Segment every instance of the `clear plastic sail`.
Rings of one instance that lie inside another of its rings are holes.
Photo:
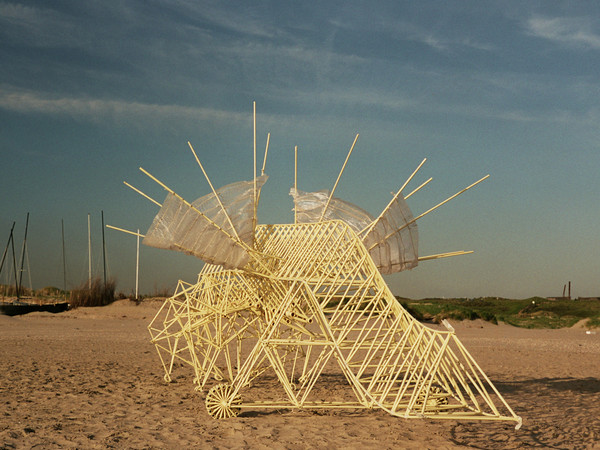
[[[374,226],[369,227],[375,220],[370,214],[358,206],[335,197],[330,197],[330,192],[326,190],[314,192],[303,192],[292,188],[290,194],[294,199],[297,223],[311,223],[318,222],[323,215],[322,220],[340,220],[346,223],[356,232],[369,228],[371,229],[362,239],[379,271],[384,274],[389,274],[415,268],[418,264],[418,230],[411,211],[404,199],[400,196],[394,200]]]
[[[190,204],[173,193],[168,194],[142,242],[146,245],[158,248],[180,251],[197,257],[208,263],[220,265],[226,268],[242,268],[251,260],[248,250],[254,247],[254,181],[243,181],[230,184],[215,191],[218,198],[212,193],[199,198]],[[256,179],[257,193],[261,189],[268,177],[264,175]]]

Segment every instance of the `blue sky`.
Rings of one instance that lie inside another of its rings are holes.
[[[433,176],[432,183],[408,200],[415,216],[488,173],[491,178],[418,222],[421,255],[458,250],[476,250],[472,255],[422,263],[414,270],[387,278],[394,294],[416,298],[431,296],[560,296],[564,284],[571,280],[573,296],[600,296],[600,206],[600,5],[590,2],[381,1],[264,2],[172,1],[58,1],[0,2],[0,241],[4,247],[13,221],[17,221],[15,237],[19,254],[27,211],[31,214],[28,240],[29,272],[33,287],[62,286],[61,221],[65,222],[68,288],[83,282],[87,275],[87,213],[91,214],[94,270],[102,273],[100,210],[109,224],[145,232],[157,211],[155,206],[123,185],[124,179],[161,201],[165,192],[137,170],[141,165],[190,201],[211,191],[186,144],[191,140],[215,187],[252,177],[252,101],[257,103],[257,139],[261,157],[268,131],[271,135],[267,173],[271,176],[261,196],[260,223],[292,222],[293,148],[299,147],[299,188],[307,191],[331,188],[356,133],[361,134],[335,195],[377,214],[425,156],[427,160],[411,187]],[[191,256],[141,247],[141,292],[174,287],[178,279],[194,281],[202,263]],[[118,290],[131,293],[135,278],[135,237],[106,230],[109,275],[116,277]]]

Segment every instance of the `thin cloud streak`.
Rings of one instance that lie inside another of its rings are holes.
[[[13,23],[28,24],[40,24],[42,21],[47,20],[47,15],[44,19],[43,11],[38,8],[11,3],[2,3],[0,6],[0,19]]]
[[[5,89],[0,89],[0,108],[24,114],[30,114],[65,115],[75,119],[95,122],[108,120],[112,122],[125,120],[132,121],[139,119],[162,121],[166,119],[177,121],[183,120],[194,122],[201,120],[224,121],[235,121],[246,120],[246,115],[229,111],[206,108],[191,107],[178,105],[165,105],[114,100],[68,97],[54,97],[34,92],[11,92]]]
[[[189,15],[204,17],[212,24],[223,28],[231,32],[244,35],[251,38],[273,38],[280,33],[277,30],[261,21],[247,11],[241,12],[237,9],[233,9],[225,10],[221,8],[206,4],[200,4],[196,1],[181,1],[178,4],[188,11]]]
[[[61,46],[73,47],[75,45],[81,47],[87,44],[87,40],[82,40],[82,34],[74,23],[62,14],[50,9],[18,5],[18,4],[5,3],[0,5],[0,23],[5,30],[2,34],[7,41],[21,45],[30,45],[42,48]],[[74,36],[80,38],[74,40]]]
[[[168,121],[195,123],[199,121],[236,122],[247,122],[247,113],[218,109],[168,104],[170,105],[93,98],[59,97],[32,91],[15,91],[5,88],[0,90],[0,108],[23,114],[63,115],[78,120],[83,120],[96,123],[107,121],[112,127],[115,123],[149,121],[153,123]],[[483,118],[517,122],[562,123],[593,124],[599,118],[598,110],[591,109],[579,114],[566,110],[535,112],[512,108],[502,109],[480,104],[470,103],[446,105],[438,102],[425,103],[398,95],[388,95],[378,92],[344,88],[319,93],[319,101],[341,107],[361,105],[361,108],[376,108],[384,112],[399,113],[405,112],[444,115],[451,114],[474,118]],[[293,104],[300,105],[310,97],[308,92],[298,90],[294,92],[287,92],[287,100]]]
[[[468,48],[483,51],[493,51],[496,47],[488,43],[477,41],[473,37],[461,35],[459,32],[457,36],[447,36],[438,30],[433,30],[414,23],[392,19],[387,16],[376,13],[368,17],[368,20],[361,20],[362,32],[366,33],[373,32],[383,32],[389,36],[392,40],[403,40],[417,42],[425,45],[436,51],[441,52],[453,51],[458,48]],[[358,25],[355,23],[346,23],[338,20],[332,23],[338,27],[352,30]]]
[[[532,35],[552,41],[564,44],[594,49],[600,49],[600,36],[592,31],[592,25],[589,19],[585,18],[549,18],[535,17],[528,20],[527,24],[528,30]]]

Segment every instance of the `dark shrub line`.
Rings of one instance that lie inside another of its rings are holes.
[[[72,289],[69,303],[71,308],[98,306],[105,306],[115,301],[115,290],[116,282],[113,280],[109,280],[105,283],[99,278],[95,278],[91,280],[91,288],[89,282],[87,281],[74,290]]]

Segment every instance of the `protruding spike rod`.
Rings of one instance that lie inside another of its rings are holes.
[[[330,202],[335,192],[337,186],[345,168],[350,156],[351,155],[360,134],[356,134],[354,141],[348,153],[340,172],[335,183],[324,208],[321,214],[319,221],[322,221],[325,216],[327,210]]]
[[[253,101],[253,216],[252,229],[255,230],[257,222],[257,191],[256,174],[257,170],[256,153],[257,153],[256,148],[256,103],[257,102]]]
[[[419,261],[423,261],[450,257],[463,255],[475,253],[472,251],[464,251],[459,251],[449,252],[437,254],[425,256],[422,256],[418,258]]]
[[[176,197],[184,204],[217,229],[233,242],[234,244],[243,248],[263,269],[267,271],[269,270],[264,261],[264,258],[254,249],[240,239],[230,235],[229,233],[208,217],[202,212],[196,208],[159,180],[147,171],[141,167],[138,169],[162,187],[168,192]]]
[[[371,230],[375,227],[396,200],[406,186],[412,179],[420,169],[428,158],[424,158],[423,160],[404,183],[400,189],[397,192],[392,199],[380,214],[373,222],[358,233],[359,236],[365,236],[369,234]]]
[[[117,227],[110,225],[107,224],[106,227],[114,230],[133,235],[137,237],[139,241],[139,238],[145,238],[144,234],[139,233],[139,228],[137,232],[132,231]],[[190,250],[182,247],[178,246],[180,250],[186,252],[190,252]],[[138,247],[138,251],[139,253],[139,249]],[[138,253],[138,257],[139,259],[139,255]],[[138,243],[139,246],[139,242]]]
[[[409,226],[416,221],[421,218],[463,193],[475,186],[491,176],[488,174],[479,180],[468,186],[445,200],[416,217],[411,220],[401,227],[389,234],[383,239],[384,241],[396,233]],[[370,250],[374,248],[378,244],[374,244],[368,249]]]
[[[294,188],[297,194],[297,184],[298,154],[298,148],[299,147],[295,146],[294,151]],[[294,222],[296,225],[297,221],[297,215],[296,206],[294,209]]]
[[[144,238],[146,236],[144,235],[139,233],[139,231],[137,232],[132,231],[121,228],[116,227],[108,224],[106,224],[106,227],[115,230],[120,231],[124,233],[130,234],[136,236]]]
[[[265,151],[262,169],[261,170],[261,176],[264,175],[265,171],[266,164],[269,146],[270,140],[270,133],[268,133],[267,136],[266,146]]]
[[[472,188],[486,179],[490,177],[490,175],[488,174],[477,181],[458,192],[437,205],[431,208],[425,212],[415,218],[411,221],[411,223],[421,218],[439,207],[453,199],[457,197],[468,190]]]
[[[155,200],[149,196],[125,181],[124,180],[124,184],[136,192],[149,200],[157,205],[157,206],[162,207],[162,204]]]
[[[403,198],[407,199],[417,192],[422,188],[432,181],[433,178],[431,177]]]
[[[263,163],[261,170],[261,176],[265,175],[265,170],[270,139],[270,133],[267,133],[267,138]],[[260,196],[262,191],[260,190],[258,193],[256,201],[256,206],[257,208],[260,201]]]
[[[230,217],[221,201],[221,200],[213,186],[206,172],[190,142],[188,140],[188,145],[194,156],[206,179],[221,209],[228,221],[236,237],[239,241],[239,236],[234,226]]]
[[[141,171],[171,194],[175,196],[180,200],[188,207],[193,210],[202,217],[214,227],[227,236],[231,240],[238,245],[241,246],[246,250],[250,250],[250,247],[238,238],[231,236],[231,235],[203,213],[196,208],[151,174],[141,167],[140,168],[140,172]]]

